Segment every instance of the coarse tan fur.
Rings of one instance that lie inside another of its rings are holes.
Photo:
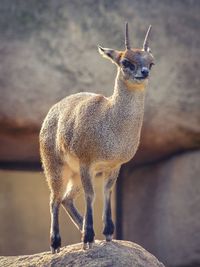
[[[144,111],[144,107],[145,89],[147,85],[150,67],[153,63],[153,57],[149,50],[139,49],[127,49],[124,51],[118,51],[111,49],[99,47],[99,52],[116,64],[118,70],[115,81],[114,92],[109,98],[99,94],[89,93],[79,93],[66,97],[52,107],[48,113],[43,123],[40,134],[40,151],[44,170],[51,193],[50,209],[51,211],[51,231],[50,236],[52,252],[59,251],[61,243],[58,218],[60,205],[62,205],[77,227],[82,233],[83,247],[91,246],[94,241],[93,218],[93,209],[94,193],[92,180],[97,176],[101,175],[104,180],[104,209],[103,214],[104,230],[103,232],[107,241],[111,241],[114,230],[111,213],[110,195],[122,164],[129,161],[135,154],[139,143]],[[82,190],[85,194],[85,200],[86,206],[84,220],[74,205],[74,200]],[[129,60],[128,64],[123,62],[124,59]],[[131,69],[125,65],[130,65]],[[143,73],[148,76],[143,77]]]

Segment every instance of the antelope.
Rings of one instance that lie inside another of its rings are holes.
[[[128,23],[126,23],[125,32],[125,51],[120,51],[98,46],[99,53],[104,57],[111,60],[117,67],[117,74],[113,94],[109,97],[99,94],[83,92],[71,95],[66,97],[52,107],[48,113],[43,123],[40,133],[40,148],[41,158],[45,174],[50,190],[50,211],[51,217],[50,240],[50,245],[52,253],[59,252],[61,245],[61,239],[59,231],[59,209],[61,204],[82,234],[83,249],[91,248],[94,242],[93,215],[94,190],[93,181],[97,176],[101,176],[104,181],[104,197],[103,220],[104,227],[103,231],[106,241],[111,241],[114,233],[114,226],[111,213],[111,195],[113,187],[117,179],[121,165],[132,159],[135,154],[139,143],[144,111],[145,89],[147,86],[150,70],[154,63],[154,59],[149,47],[149,35],[151,28],[151,24],[149,27],[145,37],[142,49],[132,49],[130,45],[128,29]],[[85,204],[85,213],[83,218],[73,202],[82,190],[84,192]]]

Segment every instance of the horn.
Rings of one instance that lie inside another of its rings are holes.
[[[125,46],[127,50],[130,50],[131,49],[130,44],[129,38],[128,27],[128,22],[126,22],[125,27]]]
[[[147,51],[148,47],[149,47],[148,43],[149,35],[151,31],[152,26],[150,25],[147,31],[144,41],[143,46],[143,50],[146,51]]]

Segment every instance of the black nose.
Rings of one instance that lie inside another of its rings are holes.
[[[142,74],[144,78],[148,77],[149,73],[149,72],[148,68],[144,67],[143,67],[141,71]]]

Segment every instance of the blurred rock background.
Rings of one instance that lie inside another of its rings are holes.
[[[109,97],[112,93],[116,71],[116,67],[97,53],[97,44],[117,49],[124,49],[124,21],[129,22],[132,47],[141,47],[148,24],[153,25],[150,45],[156,60],[147,92],[144,122],[140,147],[135,158],[122,169],[118,183],[116,199],[117,205],[117,237],[137,242],[156,256],[168,266],[200,266],[200,176],[199,150],[200,144],[200,102],[199,49],[200,45],[199,30],[200,1],[196,0],[159,1],[155,0],[94,1],[90,0],[59,1],[23,0],[2,0],[0,6],[0,154],[1,168],[16,169],[39,166],[38,133],[46,113],[53,104],[67,95],[82,91],[91,91],[104,94]],[[37,243],[38,237],[34,239],[35,231],[44,237],[44,229],[48,232],[49,215],[45,215],[46,221],[41,222],[41,230],[33,230],[27,239],[33,242],[20,247],[18,240],[24,240],[25,234],[19,224],[27,226],[28,222],[17,213],[18,208],[14,198],[11,207],[8,194],[17,188],[16,197],[26,189],[25,184],[32,185],[31,202],[36,198],[41,200],[32,211],[38,218],[34,217],[37,222],[41,220],[40,202],[48,207],[47,198],[49,194],[41,174],[14,172],[8,171],[0,171],[0,210],[1,214],[0,229],[4,229],[7,222],[6,217],[12,225],[0,234],[0,253],[9,255],[18,253],[22,254],[35,252],[45,248]],[[35,183],[38,178],[38,186],[44,183],[45,193],[39,192]],[[15,247],[11,246],[11,228],[15,239]],[[23,216],[32,208],[26,205]],[[24,179],[19,188],[19,175]],[[12,217],[14,211],[17,217]]]

